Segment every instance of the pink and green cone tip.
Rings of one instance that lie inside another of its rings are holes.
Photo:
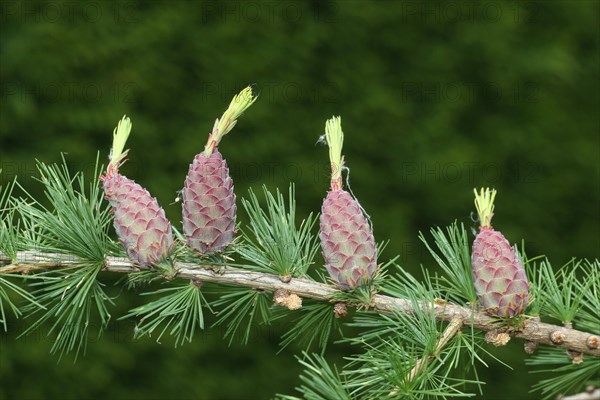
[[[173,244],[171,225],[157,201],[148,191],[132,180],[119,173],[119,168],[125,161],[127,153],[124,148],[132,126],[129,118],[124,116],[113,133],[113,145],[111,153],[111,159],[104,175],[99,178],[103,181],[104,195],[111,205],[114,216],[114,226],[118,237],[129,258],[140,266],[147,267],[157,264],[166,259]]]
[[[514,317],[523,313],[528,303],[529,286],[525,270],[519,257],[500,231],[495,231],[491,225],[494,207],[495,190],[481,189],[480,194],[475,189],[475,205],[480,219],[480,230],[473,244],[471,261],[472,265],[472,273],[476,293],[480,302],[489,314],[504,318]]]
[[[217,148],[222,138],[233,129],[242,113],[253,104],[257,97],[253,93],[252,88],[248,87],[235,96],[221,118],[216,120],[212,131],[209,135],[204,151],[196,155],[189,169],[182,192],[182,209],[183,230],[189,247],[202,254],[210,254],[221,251],[228,247],[233,240],[236,232],[236,198],[232,181],[227,164]]]
[[[332,280],[340,287],[345,290],[356,288],[370,281],[377,270],[377,249],[371,226],[357,200],[343,188],[341,171],[345,161],[342,156],[343,134],[340,117],[334,117],[326,122],[325,137],[328,145],[331,165],[331,188],[323,202],[320,219],[320,238],[323,256],[326,264],[326,268]]]

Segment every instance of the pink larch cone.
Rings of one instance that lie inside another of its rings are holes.
[[[113,208],[114,216],[114,226],[118,237],[129,258],[141,266],[146,267],[159,263],[167,257],[173,243],[171,225],[157,201],[148,191],[132,180],[118,173],[119,166],[123,163],[127,152],[123,152],[123,147],[132,125],[125,116],[116,130],[112,159],[105,174],[101,177],[106,198]]]
[[[323,202],[320,219],[320,238],[323,255],[329,275],[344,290],[355,288],[370,281],[377,270],[377,249],[371,226],[358,202],[346,191],[342,189],[341,169],[343,162],[341,151],[343,140],[343,134],[339,117],[328,120],[326,126],[326,134],[327,142],[330,148],[330,157],[332,165],[331,188]]]
[[[183,205],[183,228],[190,247],[204,254],[208,254],[225,249],[232,241],[235,234],[236,212],[236,197],[233,189],[233,182],[230,176],[227,164],[217,149],[209,157],[203,153],[197,154],[189,168],[182,193]]]
[[[490,223],[493,215],[493,202],[495,195],[495,190],[482,190],[480,195],[475,191],[477,208],[479,213],[481,224],[480,230],[473,244],[471,261],[472,265],[472,273],[476,292],[479,300],[488,313],[505,318],[513,317],[522,314],[527,306],[529,286],[525,270],[520,259],[513,248],[500,232],[494,230]]]
[[[221,118],[216,120],[213,129],[203,152],[196,155],[189,169],[182,192],[182,210],[183,230],[189,247],[203,254],[210,254],[221,251],[228,247],[235,237],[236,211],[236,197],[233,190],[233,182],[230,176],[228,167],[217,147],[222,137],[234,127],[238,118],[256,99],[250,86],[234,97],[230,105]]]
[[[344,289],[355,288],[368,281],[377,270],[377,253],[375,241],[369,224],[356,200],[345,190],[331,190],[327,195],[322,206],[320,221],[320,238],[327,271],[333,280]]]

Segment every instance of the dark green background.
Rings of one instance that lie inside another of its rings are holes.
[[[214,121],[237,91],[252,82],[260,89],[261,96],[219,147],[230,165],[239,197],[263,184],[286,189],[290,180],[296,183],[300,216],[319,209],[328,185],[327,149],[315,144],[329,116],[341,114],[346,137],[344,150],[351,173],[352,189],[373,220],[377,240],[391,239],[386,256],[400,255],[400,263],[414,272],[420,263],[435,268],[416,238],[418,231],[459,220],[471,227],[474,186],[493,186],[498,190],[495,224],[513,243],[525,238],[530,254],[546,254],[557,267],[574,256],[598,258],[600,185],[599,98],[599,7],[596,1],[498,2],[339,1],[257,1],[243,2],[181,1],[1,2],[0,73],[0,165],[3,183],[16,174],[23,185],[38,194],[40,188],[29,178],[35,171],[35,159],[55,163],[65,151],[73,168],[91,173],[97,151],[107,157],[113,128],[124,113],[133,120],[130,160],[121,171],[150,190],[161,202],[172,222],[180,221],[180,207],[173,203],[193,156],[201,150]],[[113,323],[105,335],[89,344],[87,356],[74,363],[68,357],[58,364],[43,333],[17,341],[13,339],[28,321],[11,321],[11,331],[0,335],[0,398],[267,398],[277,392],[291,393],[300,370],[293,357],[300,349],[290,348],[275,356],[281,326],[259,328],[250,346],[226,346],[218,329],[207,331],[182,348],[174,349],[168,339],[160,345],[151,340],[131,341],[133,322]],[[495,352],[515,367],[513,371],[494,365],[484,372],[486,398],[522,398],[538,377],[527,375],[519,342]],[[141,300],[116,288],[110,293],[121,294],[111,312],[115,319]],[[351,350],[332,344],[331,361]]]

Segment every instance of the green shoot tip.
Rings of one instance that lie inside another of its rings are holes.
[[[113,145],[111,150],[110,161],[110,165],[116,165],[125,156],[124,148],[132,127],[132,124],[129,118],[125,115],[119,122],[117,126],[113,132]]]
[[[494,205],[494,201],[496,194],[496,190],[487,188],[485,189],[481,188],[480,192],[478,194],[477,189],[474,189],[475,199],[475,205],[479,216],[480,222],[480,226],[490,228],[491,226],[491,220],[493,216]]]
[[[329,149],[329,154],[332,172],[331,173],[331,190],[338,190],[342,188],[342,179],[341,172],[344,162],[342,154],[343,141],[344,137],[341,125],[341,116],[334,116],[325,122],[325,135]]]
[[[258,96],[254,92],[252,87],[248,86],[235,96],[232,100],[227,110],[223,113],[222,117],[216,120],[204,150],[205,156],[210,156],[219,143],[223,136],[230,132],[236,124],[238,119],[256,100]]]

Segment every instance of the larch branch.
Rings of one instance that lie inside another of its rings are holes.
[[[432,306],[437,320],[448,322],[461,320],[463,326],[469,326],[482,331],[500,331],[513,337],[536,343],[559,347],[593,356],[600,357],[600,336],[574,329],[542,322],[536,319],[527,319],[520,329],[504,331],[497,321],[483,312],[475,311],[469,308],[437,300]],[[276,275],[220,265],[203,265],[181,262],[176,262],[177,277],[198,281],[246,287],[260,290],[271,291],[283,290],[304,298],[325,301],[334,301],[334,295],[340,290],[333,286],[304,278],[295,278],[288,280]],[[60,254],[40,253],[25,251],[18,253],[16,260],[6,266],[0,268],[0,274],[12,274],[29,273],[34,270],[72,267],[86,263],[73,256]],[[390,312],[397,311],[409,313],[414,312],[413,303],[409,300],[379,294],[374,296],[371,306],[375,312]],[[103,270],[121,273],[139,272],[139,268],[129,260],[115,257],[106,257]]]

